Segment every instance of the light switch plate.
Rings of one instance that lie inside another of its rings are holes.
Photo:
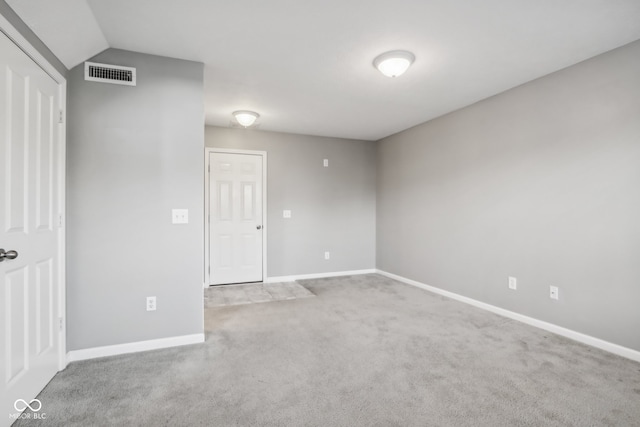
[[[187,224],[188,222],[188,209],[172,209],[172,223],[175,224]]]
[[[323,161],[323,165],[324,167],[328,167],[329,165],[329,161],[328,159],[324,159]]]
[[[291,218],[291,210],[283,210],[283,218]]]

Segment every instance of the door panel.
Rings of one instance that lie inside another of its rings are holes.
[[[26,232],[27,217],[26,219],[27,205],[26,180],[28,152],[29,146],[25,142],[25,108],[27,79],[8,66],[4,69],[7,91],[5,96],[6,102],[6,110],[3,114],[5,133],[9,137],[5,141],[4,165],[5,169],[4,180],[7,192],[4,202],[6,215],[5,230],[9,232]]]
[[[256,220],[255,203],[255,183],[250,183],[244,182],[241,183],[242,191],[241,190],[242,198],[242,206],[243,220],[249,221]]]
[[[0,141],[0,249],[18,251],[18,258],[0,261],[0,391],[1,395],[0,426],[8,426],[18,414],[13,404],[18,398],[29,402],[37,395],[57,372],[60,360],[59,321],[59,243],[60,235],[55,219],[60,205],[59,182],[60,145],[57,118],[59,102],[59,85],[2,33],[0,35]]]
[[[218,181],[218,188],[217,199],[218,207],[217,211],[218,213],[218,219],[221,221],[232,221],[232,182],[228,181]]]
[[[257,263],[256,250],[256,245],[257,243],[255,233],[250,234],[245,234],[242,236],[241,251],[242,249],[241,263],[240,265],[244,268],[250,268],[254,267]]]
[[[211,272],[210,277],[210,284],[224,284],[263,281],[263,269],[262,186],[262,156],[248,154],[210,153],[209,162],[210,166],[209,187],[210,212],[209,251]]]
[[[55,97],[50,94],[41,93],[40,89],[37,93],[37,109],[36,113],[37,121],[36,150],[36,159],[35,178],[36,182],[35,195],[36,225],[36,230],[46,230],[51,231],[53,228],[53,207],[52,203],[54,190],[53,185],[54,180],[53,173],[54,137],[55,128],[54,115],[54,107]]]
[[[35,339],[35,354],[39,355],[50,350],[54,344],[53,329],[54,325],[51,320],[54,318],[53,311],[54,300],[53,289],[53,271],[52,267],[53,259],[49,259],[36,264],[35,297]]]
[[[28,272],[26,266],[6,273],[5,286],[5,305],[6,309],[5,322],[5,328],[12,332],[6,341],[6,353],[7,357],[6,364],[7,369],[6,374],[6,379],[7,383],[12,383],[21,374],[26,370],[27,366],[28,343],[27,340],[28,334],[26,328],[28,321]]]

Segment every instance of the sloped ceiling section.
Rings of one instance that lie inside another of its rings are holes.
[[[640,39],[640,0],[428,0],[378,0],[356,1],[334,0],[247,0],[225,1],[195,0],[11,0],[7,1],[69,68],[108,47],[196,61],[205,63],[205,104],[207,125],[229,126],[233,110],[253,110],[260,113],[260,129],[305,134],[376,140],[447,113],[633,41]],[[398,49],[412,50],[417,60],[405,75],[394,79],[382,76],[371,64],[377,54]]]
[[[100,28],[91,9],[85,0],[6,0],[7,3],[49,48],[68,69],[70,69],[109,47],[109,45]]]

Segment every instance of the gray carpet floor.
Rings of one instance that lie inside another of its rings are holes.
[[[107,425],[200,426],[640,426],[640,364],[377,275],[299,281],[317,297],[287,301],[205,309],[207,343],[73,363],[66,370],[58,374],[39,396],[47,415],[46,422],[18,422],[14,425],[81,426]]]

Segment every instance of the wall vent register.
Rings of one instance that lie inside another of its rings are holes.
[[[122,66],[105,64],[89,62],[85,62],[85,81],[92,81],[114,84],[134,86],[136,85],[136,68]]]

